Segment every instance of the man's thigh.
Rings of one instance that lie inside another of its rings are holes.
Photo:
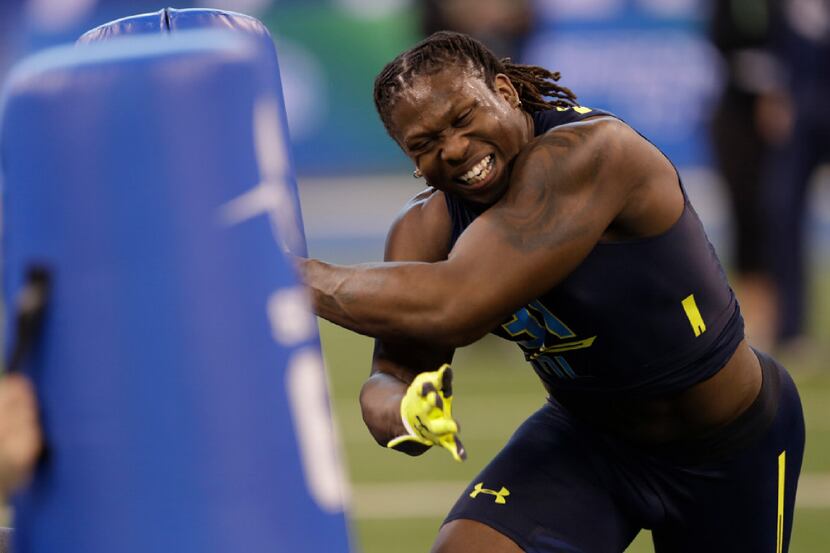
[[[537,553],[579,552],[590,553],[621,553],[637,533],[640,526],[631,520],[614,497],[607,480],[610,471],[604,471],[603,465],[616,462],[601,455],[600,444],[591,444],[589,435],[573,425],[567,416],[553,406],[547,405],[529,418],[517,431],[506,446],[470,484],[448,515],[433,551],[444,553],[463,553],[467,551],[486,553],[503,553],[521,551]]]
[[[432,549],[432,553],[519,553],[523,551],[517,544],[505,535],[482,523],[475,521],[463,519],[457,519],[443,525]]]

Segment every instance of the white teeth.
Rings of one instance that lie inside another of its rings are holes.
[[[494,158],[493,154],[490,154],[481,160],[466,173],[458,179],[466,184],[475,184],[488,176],[494,165]]]

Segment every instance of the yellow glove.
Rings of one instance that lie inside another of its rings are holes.
[[[459,426],[452,417],[452,371],[449,364],[445,364],[436,371],[420,373],[411,383],[400,404],[402,422],[408,433],[393,439],[386,446],[397,450],[411,441],[427,446],[439,445],[447,449],[456,461],[466,460],[466,452],[457,435]]]

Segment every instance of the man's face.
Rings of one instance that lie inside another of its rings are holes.
[[[517,93],[505,75],[496,76],[493,91],[473,69],[451,66],[435,74],[415,77],[411,84],[400,93],[390,114],[394,137],[423,174],[430,185],[475,203],[489,205],[501,197],[508,185],[510,163],[520,150],[532,137],[532,123],[526,113],[517,106]]]

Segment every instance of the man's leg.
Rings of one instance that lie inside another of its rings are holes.
[[[620,497],[619,473],[628,461],[619,457],[589,429],[576,422],[558,407],[546,405],[524,422],[505,447],[471,483],[450,512],[433,548],[433,553],[622,553],[644,524],[635,520],[648,510],[648,500],[629,502]],[[647,497],[650,491],[646,490],[639,497]]]
[[[769,246],[768,257],[775,281],[778,304],[777,338],[782,343],[803,335],[805,326],[806,264],[804,243],[806,200],[808,183],[818,160],[811,138],[812,132],[807,121],[800,120],[796,124],[791,141],[771,153],[762,199]]]
[[[486,525],[476,521],[464,519],[457,519],[443,525],[432,549],[432,553],[522,553],[523,551],[517,544],[505,535]]]

